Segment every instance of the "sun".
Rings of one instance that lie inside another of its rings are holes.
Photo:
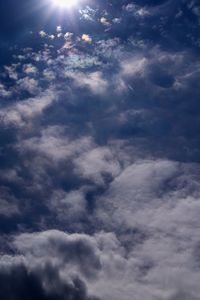
[[[69,8],[70,8],[76,5],[78,1],[79,0],[52,0],[53,5],[58,7],[62,9]]]

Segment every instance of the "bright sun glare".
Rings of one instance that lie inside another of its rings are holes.
[[[52,0],[53,4],[58,7],[61,8],[70,8],[76,5],[78,0]]]

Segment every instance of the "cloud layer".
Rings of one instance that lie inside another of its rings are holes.
[[[199,102],[199,54],[200,38],[199,33],[200,11],[198,1],[173,0],[153,1],[89,1],[80,1],[78,6],[64,13],[50,9],[45,1],[40,7],[24,6],[24,1],[19,5],[23,14],[20,21],[13,18],[16,28],[9,24],[2,15],[8,8],[6,4],[0,9],[5,30],[0,34],[1,39],[0,80],[0,260],[0,298],[4,300],[113,300],[199,300],[200,237],[199,232],[200,193]]]

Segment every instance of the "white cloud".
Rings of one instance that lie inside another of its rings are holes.
[[[58,33],[62,32],[62,27],[60,25],[56,27],[56,30]]]
[[[17,64],[13,64],[9,66],[4,66],[5,71],[8,75],[10,79],[17,80],[18,78],[18,71],[17,73],[16,69],[18,65]]]
[[[50,90],[49,91],[38,96],[24,100],[25,101],[17,102],[16,104],[12,104],[9,106],[1,110],[0,115],[2,122],[6,124],[14,124],[18,126],[23,126],[28,123],[35,117],[41,114],[45,108],[49,106],[55,99],[56,101],[56,96],[54,92]]]
[[[45,31],[41,30],[39,33],[40,37],[43,38],[47,36],[47,33]]]
[[[23,66],[23,70],[25,74],[30,75],[28,74],[32,75],[35,75],[38,71],[36,67],[34,65],[30,64],[26,64]]]
[[[96,147],[84,153],[74,160],[76,171],[84,177],[89,178],[98,184],[102,184],[103,182],[103,175],[108,174],[115,177],[120,171],[120,167],[119,163],[112,152],[107,148],[105,147]]]
[[[28,77],[24,77],[24,78],[18,80],[17,83],[18,88],[22,91],[27,91],[32,94],[37,94],[39,91],[40,90],[38,84],[38,80],[37,80],[33,78]]]
[[[82,87],[87,87],[95,94],[100,94],[100,95],[105,93],[108,87],[108,81],[103,78],[103,74],[101,72],[97,71],[96,72],[92,72],[88,74],[86,73],[78,72],[68,73],[68,75],[72,77],[74,80],[77,86]]]
[[[11,96],[12,92],[6,88],[3,84],[0,83],[0,97],[7,97]]]
[[[124,61],[122,61],[121,66],[122,70],[122,74],[125,76],[129,76],[142,75],[144,74],[146,65],[147,65],[147,59],[144,57],[136,57],[138,56],[134,57]]]
[[[52,161],[57,162],[78,156],[81,153],[86,151],[91,148],[92,142],[90,138],[86,137],[79,139],[71,140],[64,135],[63,127],[55,126],[51,126],[46,129],[42,130],[40,137],[34,137],[23,141],[19,146],[22,152],[25,151],[32,151],[36,154],[44,156],[49,157]]]
[[[86,42],[88,43],[92,43],[92,37],[91,39],[90,35],[86,34],[82,34],[82,35],[81,39]]]
[[[100,20],[101,24],[103,24],[105,26],[110,26],[110,22],[108,21],[106,17],[101,17]]]

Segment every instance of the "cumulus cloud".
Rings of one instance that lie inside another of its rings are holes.
[[[72,269],[76,270],[76,267],[85,277],[95,276],[95,274],[101,267],[101,265],[98,256],[98,249],[96,248],[95,241],[90,237],[86,235],[76,234],[71,235],[63,232],[57,231],[48,231],[43,233],[23,234],[15,238],[14,244],[20,251],[26,255],[30,255],[39,260],[41,260],[46,257],[54,258],[57,263],[65,268]]]
[[[188,201],[191,194],[190,186],[191,174],[187,172],[188,165],[180,165],[179,163],[170,161],[139,161],[125,169],[119,176],[118,175],[109,187],[108,194],[104,196],[108,207],[108,214],[112,214],[115,220],[115,222],[126,223],[128,227],[133,227],[140,224],[142,225],[148,224],[149,220],[146,215],[142,216],[147,210],[150,214],[153,213],[157,215],[156,219],[160,214],[160,223],[164,217],[164,211],[161,217],[159,210],[161,211],[171,207],[174,200],[177,206],[180,200],[183,205],[185,198]],[[196,198],[198,194],[196,195],[197,190],[200,186],[196,185],[194,197]],[[155,219],[152,214],[152,224]],[[101,211],[101,203],[99,208]],[[101,199],[100,202],[105,200]],[[181,182],[185,182],[185,185]]]
[[[86,152],[83,152],[79,157],[75,159],[75,165],[76,171],[80,173],[83,176],[87,178],[91,178],[93,180],[97,183],[101,184],[103,175],[109,174],[110,175],[114,177],[120,172],[120,166],[118,160],[117,160],[109,149],[105,147],[105,148],[96,147],[96,148],[90,150]]]
[[[68,282],[63,280],[59,274],[59,270],[52,265],[51,264],[47,264],[41,268],[39,267],[32,269],[19,261],[19,262],[16,261],[13,265],[11,264],[6,265],[6,263],[1,264],[0,269],[0,277],[2,285],[0,292],[0,296],[4,299],[9,299],[20,300],[29,298],[30,299],[46,300],[55,299],[70,300],[68,299],[93,300],[97,300],[97,298],[88,296],[86,287],[84,283],[78,276],[70,279]]]
[[[198,290],[195,286],[199,279],[199,274],[193,269],[188,269],[188,264],[192,267],[194,260],[193,254],[184,250],[184,239],[180,245],[171,235],[153,234],[140,241],[136,239],[136,232],[134,231],[127,236],[130,245],[132,239],[138,243],[130,248],[126,248],[125,240],[119,240],[114,233],[108,233],[102,232],[91,236],[84,234],[69,234],[59,231],[52,230],[44,232],[29,234],[22,234],[15,237],[13,244],[18,250],[19,255],[14,257],[8,256],[2,256],[0,263],[0,272],[2,280],[11,283],[15,277],[16,289],[8,291],[8,285],[7,283],[1,291],[3,296],[7,293],[14,294],[17,300],[21,293],[28,282],[33,284],[37,279],[37,285],[34,285],[33,294],[37,292],[37,286],[41,286],[45,296],[58,295],[62,299],[68,299],[69,295],[73,300],[74,291],[77,298],[80,291],[80,299],[119,299],[124,296],[125,299],[129,299],[134,292],[136,300],[140,300],[142,296],[151,299],[180,299],[176,297],[189,297],[192,299],[198,299]],[[88,294],[98,295],[97,297],[85,296]],[[72,288],[69,290],[61,287],[68,287],[68,285]],[[27,295],[31,290],[26,289]],[[173,274],[169,273],[173,267]],[[18,274],[17,281],[15,274]],[[163,281],[167,282],[163,286]]]

